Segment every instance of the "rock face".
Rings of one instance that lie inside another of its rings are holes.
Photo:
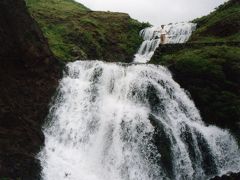
[[[0,79],[0,179],[24,179],[33,180],[39,179],[40,165],[35,156],[39,151],[44,142],[44,137],[41,131],[41,127],[44,119],[48,111],[48,105],[55,90],[58,84],[58,80],[61,76],[61,67],[58,61],[53,57],[46,41],[34,20],[30,16],[27,10],[24,0],[1,0],[0,3]]]

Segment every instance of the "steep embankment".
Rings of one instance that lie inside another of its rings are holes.
[[[202,17],[192,21],[198,24],[198,28],[194,34],[193,35],[190,42],[230,42],[228,41],[236,42],[240,42],[240,9],[239,0],[230,0],[230,1],[220,6],[213,12],[207,16]]]
[[[28,6],[33,16],[39,23],[46,37],[48,38],[51,49],[57,57],[65,61],[72,61],[78,59],[103,59],[107,61],[116,61],[117,58],[119,61],[126,62],[132,60],[134,54],[142,41],[138,34],[140,30],[147,26],[147,24],[143,24],[130,18],[128,14],[120,13],[104,12],[92,11],[80,4],[72,0],[26,0]]]
[[[219,7],[216,11],[207,16],[195,20],[198,24],[198,28],[194,33],[189,43],[185,45],[170,45],[160,46],[156,52],[150,63],[163,64],[169,67],[173,74],[176,81],[180,83],[182,87],[189,91],[197,106],[199,108],[204,121],[211,124],[215,124],[221,127],[233,129],[231,130],[240,137],[239,131],[240,113],[240,49],[239,45],[240,37],[240,4],[238,1],[232,0]]]
[[[58,61],[52,55],[49,49],[46,41],[34,20],[29,16],[24,0],[0,0],[0,60],[0,101],[0,179],[19,179],[34,180],[39,179],[38,175],[40,171],[40,164],[34,157],[39,151],[44,139],[41,129],[42,123],[48,111],[48,104],[57,86],[61,71]]]

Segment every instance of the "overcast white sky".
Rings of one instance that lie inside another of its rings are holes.
[[[149,22],[154,25],[158,25],[177,22],[188,21],[192,20],[197,17],[201,17],[202,15],[206,15],[210,12],[214,10],[213,9],[227,0],[75,0],[83,4],[89,8],[93,10],[99,10],[108,11],[106,10],[117,12],[124,12],[130,14],[131,17],[138,20],[142,22]]]

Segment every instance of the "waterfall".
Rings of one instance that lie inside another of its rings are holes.
[[[235,172],[240,171],[240,151],[237,143],[234,138],[227,130],[223,130],[214,126],[208,126],[204,124],[194,103],[184,90],[174,81],[169,71],[161,66],[145,64],[106,63],[99,61],[79,61],[67,64],[65,71],[52,105],[44,128],[45,140],[45,145],[39,155],[42,167],[42,180],[49,180],[165,180],[169,179],[178,180],[200,180],[223,174],[229,171]],[[146,39],[153,35],[147,30],[142,31]],[[184,39],[177,37],[178,41]]]
[[[202,122],[198,111],[191,100],[175,81],[174,82],[168,70],[160,66],[138,64],[112,64],[96,61],[81,61],[67,64],[67,71],[60,84],[59,90],[49,115],[49,122],[46,126],[44,131],[46,139],[45,145],[40,157],[43,168],[43,177],[47,180],[59,180],[63,179],[80,180],[142,180],[163,179],[167,177],[171,179],[204,179],[211,176],[227,172],[240,170],[240,152],[234,138],[226,131],[213,126],[208,127]]]
[[[161,32],[160,34],[161,27],[150,27],[143,29],[140,33],[140,35],[143,39],[144,40],[139,49],[137,54],[135,56],[134,62],[139,63],[145,63],[149,61],[153,55],[155,50],[159,47],[160,43],[167,44],[172,44],[183,43],[187,42],[190,37],[192,33],[196,28],[196,24],[192,23],[176,23],[174,24],[165,25],[163,29],[167,32],[165,39],[166,38],[164,42],[161,42]]]

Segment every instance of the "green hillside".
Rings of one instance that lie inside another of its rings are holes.
[[[236,41],[240,42],[240,3],[236,0],[232,0],[218,7],[215,11],[208,15],[197,19],[192,22],[194,22],[198,24],[198,28],[196,32],[195,31],[191,39],[191,42],[217,42]]]
[[[141,29],[148,25],[144,24],[130,18],[128,14],[120,13],[104,12],[92,11],[81,4],[71,0],[26,0],[27,5],[32,15],[38,22],[49,42],[50,46],[56,57],[65,61],[70,61],[78,59],[101,59],[109,61],[116,61],[116,60],[125,62],[130,60],[136,51],[142,41],[138,34]]]

